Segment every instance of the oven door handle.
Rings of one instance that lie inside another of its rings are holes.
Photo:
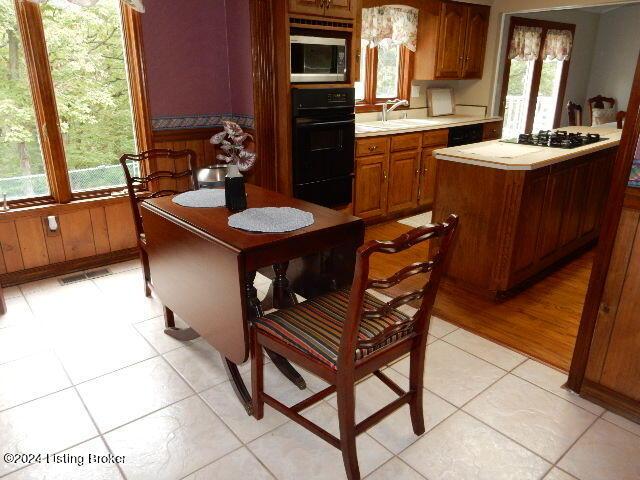
[[[351,119],[349,120],[343,120],[323,122],[301,123],[297,124],[297,128],[312,128],[330,126],[353,125],[355,126],[355,120]]]

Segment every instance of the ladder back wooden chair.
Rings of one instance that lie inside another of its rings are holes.
[[[178,193],[190,190],[198,189],[197,173],[195,169],[196,161],[196,153],[189,149],[177,151],[165,149],[153,149],[137,154],[125,154],[119,159],[124,171],[128,193],[131,203],[143,271],[145,296],[150,296],[152,285],[143,224],[138,205],[144,200]]]
[[[568,116],[568,120],[569,126],[578,126],[582,125],[582,106],[573,102],[569,101],[567,105]]]
[[[589,117],[591,126],[607,123],[611,123],[616,121],[616,116],[615,112],[616,100],[610,97],[605,97],[601,95],[596,96],[588,99],[587,103],[589,107]]]
[[[263,416],[265,403],[287,416],[342,451],[347,476],[351,480],[360,478],[356,447],[356,436],[364,432],[404,405],[409,403],[413,432],[418,436],[425,432],[423,410],[423,377],[427,336],[432,308],[458,222],[457,216],[451,214],[445,223],[419,227],[391,241],[370,241],[357,250],[354,279],[351,287],[314,298],[288,308],[276,311],[256,319],[251,327],[252,397],[254,415],[259,421]],[[264,392],[262,348],[271,350],[324,379],[330,386],[289,408]],[[397,399],[359,423],[355,424],[355,383],[372,373],[398,395]],[[369,278],[369,263],[372,253],[395,254],[426,241],[436,242],[431,249],[432,254],[428,260],[406,266],[388,278],[381,279]],[[340,438],[336,437],[299,414],[303,410],[335,392],[337,397]],[[429,273],[423,288],[399,295],[386,302],[368,293],[367,289],[388,289],[415,275]],[[408,353],[410,354],[410,388],[405,391],[380,371],[382,367]],[[397,307],[421,299],[419,308],[413,317],[398,311]]]

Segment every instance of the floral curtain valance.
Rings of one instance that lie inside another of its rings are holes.
[[[398,5],[387,5],[383,6],[362,9],[362,39],[368,42],[370,47],[375,47],[379,45],[403,45],[415,53],[417,46],[418,9],[413,7]]]
[[[509,51],[509,59],[526,60],[524,61],[537,60],[540,55],[542,31],[542,27],[516,26],[513,31],[513,35]],[[572,47],[573,39],[573,33],[569,30],[564,30],[548,29],[545,38],[544,46],[542,48],[543,59],[564,61],[569,59]]]
[[[561,30],[549,29],[547,32],[546,38],[543,50],[544,59],[551,60],[555,59],[561,61],[568,60],[571,53],[573,38],[572,32],[568,30]]]
[[[133,8],[133,9],[142,13],[145,11],[142,0],[121,0],[125,3]],[[67,2],[78,5],[83,7],[87,7],[95,5],[99,0],[66,0]],[[25,0],[34,3],[45,3],[49,0]]]
[[[516,26],[513,31],[513,35],[509,51],[509,59],[514,59],[527,61],[531,60],[535,60],[538,58],[540,49],[542,28],[538,27],[520,26]]]

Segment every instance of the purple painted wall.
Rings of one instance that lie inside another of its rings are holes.
[[[234,114],[253,115],[253,91],[250,22],[249,0],[227,0],[227,31],[230,81],[231,89],[232,108]]]
[[[194,116],[214,116],[222,114],[234,114],[253,115],[253,109],[249,23],[249,0],[152,0],[145,3],[146,11],[142,17],[144,43],[152,118]]]

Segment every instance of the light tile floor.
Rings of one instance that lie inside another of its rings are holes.
[[[0,318],[0,450],[4,453],[65,453],[71,464],[25,464],[0,461],[0,477],[11,479],[227,479],[344,479],[341,453],[270,408],[265,408],[265,417],[260,423],[247,416],[236,400],[216,351],[200,340],[184,344],[164,336],[160,303],[143,296],[139,262],[131,261],[111,266],[112,275],[63,286],[55,278],[7,289],[9,312]],[[407,406],[358,438],[361,472],[369,479],[464,479],[628,480],[640,478],[640,426],[562,389],[566,375],[436,318],[432,320],[427,357],[424,404],[427,431],[422,437],[413,436]],[[284,402],[291,404],[324,387],[322,381],[303,371],[309,387],[304,393],[285,380],[267,359],[265,389]],[[357,386],[357,418],[362,419],[393,398],[391,392],[372,376]],[[302,413],[337,434],[334,396]],[[408,361],[404,358],[386,370],[400,385],[407,385]],[[89,454],[104,455],[125,455],[123,464],[87,463]],[[269,282],[259,277],[255,284],[264,297]],[[251,378],[247,364],[240,368],[246,382]]]

